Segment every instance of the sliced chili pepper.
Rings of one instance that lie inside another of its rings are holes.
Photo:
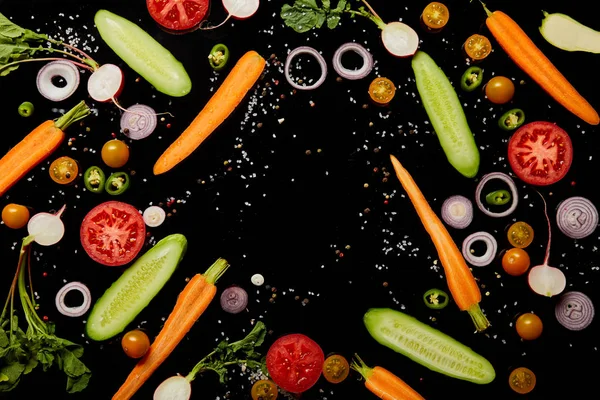
[[[468,68],[462,76],[461,81],[461,88],[466,91],[470,92],[474,90],[480,86],[483,80],[483,70],[479,67],[473,66]]]
[[[511,109],[505,113],[501,116],[498,122],[499,127],[503,130],[507,131],[511,131],[516,129],[524,123],[525,119],[525,115],[522,109]]]
[[[432,309],[442,309],[446,307],[449,302],[449,297],[447,293],[439,289],[434,288],[427,291],[423,296],[424,301],[427,306]]]
[[[100,193],[104,191],[105,181],[105,176],[104,172],[100,168],[96,166],[92,166],[87,169],[84,174],[84,182],[85,186],[90,192],[95,193]]]
[[[486,195],[486,202],[490,205],[504,205],[510,202],[511,200],[511,194],[509,191],[505,190],[496,190]]]
[[[127,190],[129,186],[130,182],[129,175],[124,172],[118,172],[111,174],[107,180],[105,185],[105,189],[109,194],[113,195],[117,195],[121,194]]]
[[[225,67],[229,58],[229,50],[227,46],[223,44],[217,44],[212,48],[210,53],[208,57],[210,65],[214,70],[218,71]]]

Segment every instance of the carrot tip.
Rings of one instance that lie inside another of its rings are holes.
[[[467,310],[478,332],[481,332],[487,329],[491,325],[489,321],[480,308],[479,304],[476,304]]]
[[[373,373],[373,368],[367,366],[364,362],[358,355],[359,354],[355,354],[355,356],[356,360],[352,360],[351,364],[351,368],[358,372],[363,376],[365,380],[368,380],[369,378]]]

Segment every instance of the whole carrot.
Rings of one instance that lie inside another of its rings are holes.
[[[203,274],[197,274],[188,282],[183,290],[179,295],[176,303],[159,334],[153,342],[145,355],[137,364],[111,400],[123,400],[131,398],[170,354],[189,331],[200,316],[206,309],[216,294],[215,283],[227,269],[229,265],[225,259],[220,258]]]
[[[480,308],[481,292],[461,252],[454,242],[451,236],[442,222],[432,209],[410,174],[392,154],[390,157],[397,176],[415,208],[426,230],[429,234],[437,250],[442,265],[444,269],[448,286],[455,302],[462,311],[467,311],[474,323],[477,330],[483,332],[490,324]]]
[[[597,112],[586,99],[581,96],[577,91],[535,44],[513,19],[501,11],[492,12],[482,3],[487,15],[486,25],[496,40],[513,61],[534,80],[550,95],[558,102],[575,115],[591,125],[596,125],[600,124],[600,118]]]
[[[359,363],[354,360],[352,362],[351,368],[360,373],[365,379],[365,386],[374,394],[380,398],[386,400],[424,400],[424,398],[401,379],[383,367],[376,366],[372,368],[367,366],[358,355],[355,355]]]
[[[191,123],[169,148],[160,156],[154,166],[153,173],[157,175],[167,172],[191,154],[235,109],[262,74],[266,63],[263,57],[254,51],[248,51],[238,61],[229,73],[226,78],[205,106]]]
[[[0,197],[22,178],[57,149],[65,138],[64,130],[73,123],[80,120],[89,114],[91,109],[82,101],[58,119],[45,121],[26,136],[15,146],[8,151],[0,160]]]

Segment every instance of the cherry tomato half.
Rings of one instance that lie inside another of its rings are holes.
[[[529,369],[524,367],[520,367],[515,369],[510,373],[509,380],[509,385],[511,389],[520,394],[526,394],[532,391],[536,384],[536,377],[534,373]]]
[[[136,329],[126,333],[123,337],[121,341],[122,347],[125,353],[128,357],[137,359],[143,357],[146,353],[150,346],[150,342],[148,336],[142,330]]]
[[[129,149],[125,142],[117,139],[113,139],[105,143],[102,149],[101,154],[102,159],[104,163],[108,166],[112,168],[119,168],[125,165],[129,158]]]
[[[485,93],[489,101],[496,104],[504,104],[508,102],[513,98],[515,91],[515,87],[513,82],[509,78],[502,76],[496,76],[491,79],[486,85],[485,89]]]
[[[474,34],[467,38],[464,44],[464,49],[468,57],[474,60],[482,60],[490,54],[492,50],[492,46],[490,41],[487,37],[478,34]]]
[[[24,206],[12,203],[5,205],[2,211],[2,220],[7,227],[14,229],[19,229],[25,226],[29,220],[30,214],[28,208]]]
[[[64,155],[63,157],[60,157],[51,163],[49,170],[50,178],[55,182],[59,184],[68,184],[72,182],[77,178],[79,171],[77,162],[73,159]]]
[[[378,77],[373,80],[369,86],[369,95],[372,100],[377,104],[382,105],[386,105],[392,100],[395,95],[396,88],[393,82],[387,78],[383,77]]]
[[[273,400],[277,399],[278,395],[278,390],[276,384],[270,380],[259,380],[254,383],[251,390],[251,394],[252,400]]]
[[[531,244],[533,240],[534,236],[534,231],[532,227],[524,221],[519,221],[512,224],[509,228],[507,234],[508,240],[510,244],[514,247],[519,248],[525,248]]]
[[[527,340],[534,340],[540,337],[542,333],[543,329],[543,324],[541,319],[536,315],[532,313],[524,313],[517,318],[516,325],[516,329],[518,334],[522,339]]]
[[[513,276],[519,276],[524,274],[528,269],[530,265],[530,258],[527,252],[521,248],[513,248],[505,252],[502,258],[502,266],[506,273]]]
[[[346,358],[341,355],[335,354],[326,358],[323,365],[323,375],[328,382],[336,384],[342,382],[348,377],[350,369],[349,364]]]
[[[449,17],[449,11],[446,5],[439,2],[430,2],[425,8],[423,12],[421,17],[424,24],[429,28],[433,30],[438,30],[444,27],[448,23]]]

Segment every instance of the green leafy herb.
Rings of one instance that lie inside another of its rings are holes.
[[[225,384],[227,371],[227,366],[231,365],[244,364],[248,367],[254,369],[260,369],[266,376],[268,373],[266,368],[265,359],[255,349],[263,343],[266,335],[266,328],[263,322],[258,321],[251,332],[243,339],[235,342],[229,343],[225,340],[221,341],[214,350],[197,363],[192,370],[186,377],[189,382],[193,381],[197,374],[207,371],[213,371],[219,375],[219,381]]]
[[[32,295],[31,280],[29,284],[29,292],[26,285],[26,272],[29,268],[30,248],[31,242],[30,238],[25,238],[22,243],[17,271],[13,280],[5,306],[0,317],[0,392],[10,391],[18,385],[23,376],[28,374],[41,365],[43,372],[55,365],[67,375],[67,384],[66,389],[68,393],[78,392],[86,388],[92,373],[80,359],[83,354],[82,346],[56,336],[54,324],[43,322],[37,314],[35,301]],[[19,323],[15,308],[15,295],[18,295],[22,308],[23,314],[28,326],[25,332],[19,327]],[[5,26],[0,18],[0,29]],[[10,29],[11,35],[16,31]]]

